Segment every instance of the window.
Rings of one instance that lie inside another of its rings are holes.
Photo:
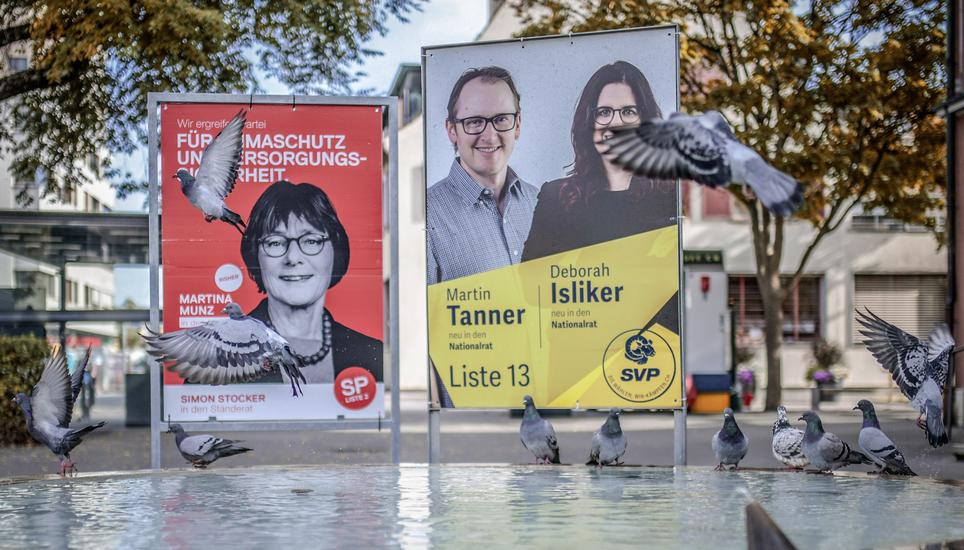
[[[820,276],[803,276],[796,287],[790,292],[783,304],[783,337],[785,342],[809,342],[821,335],[820,316]],[[736,336],[743,340],[743,344],[762,345],[765,331],[765,321],[763,304],[756,278],[751,276],[729,276],[729,303],[736,313]],[[790,276],[781,276],[784,285],[788,283]]]
[[[946,275],[883,275],[857,274],[854,279],[854,307],[862,311],[866,307],[877,315],[907,332],[922,339],[926,339],[931,330],[945,319]],[[857,330],[862,327],[851,315],[852,325],[851,337],[853,345],[860,345],[865,338]]]
[[[88,307],[94,302],[93,297],[94,291],[91,287],[84,285],[84,301],[83,305]]]
[[[704,218],[724,218],[729,219],[731,215],[731,196],[729,192],[722,188],[716,189],[706,186],[702,187],[702,198],[703,214]]]
[[[28,67],[28,62],[26,57],[14,56],[9,56],[7,61],[8,67],[11,72],[17,72],[26,70]]]

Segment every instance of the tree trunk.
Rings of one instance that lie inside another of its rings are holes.
[[[765,316],[765,326],[766,336],[765,340],[767,375],[767,385],[765,399],[765,410],[770,411],[775,410],[782,402],[782,371],[781,354],[783,338],[783,318],[782,297],[783,293],[780,284],[779,273],[771,273],[760,286]]]

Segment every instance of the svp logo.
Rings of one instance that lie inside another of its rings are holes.
[[[676,356],[666,339],[656,332],[634,329],[619,334],[608,345],[603,357],[602,366],[606,382],[615,393],[626,400],[637,403],[645,403],[653,401],[665,394],[673,384],[677,377],[678,367]]]

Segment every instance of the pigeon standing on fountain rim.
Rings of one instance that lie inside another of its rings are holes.
[[[807,411],[798,420],[804,420],[807,424],[802,445],[803,453],[814,467],[821,471],[828,472],[853,464],[874,464],[871,460],[862,453],[853,449],[836,435],[824,430],[820,417],[814,411]]]
[[[61,459],[59,471],[60,475],[76,472],[76,466],[69,453],[82,442],[82,436],[105,425],[104,421],[78,429],[69,428],[74,404],[81,389],[83,377],[90,357],[90,348],[73,374],[69,374],[65,354],[57,345],[45,362],[42,374],[29,397],[23,393],[18,393],[14,399],[24,412],[28,431],[33,438],[46,446]]]
[[[243,132],[246,120],[246,112],[242,108],[207,146],[202,154],[198,169],[194,177],[185,169],[179,169],[173,177],[180,181],[182,193],[192,204],[204,214],[205,221],[210,222],[217,219],[233,225],[243,236],[245,224],[240,215],[228,209],[224,201],[235,185],[243,148]]]
[[[182,426],[178,424],[170,424],[168,432],[175,434],[175,438],[179,453],[197,468],[203,468],[221,458],[251,451],[252,449],[238,445],[241,441],[229,440],[206,434],[191,435],[184,431]]]
[[[520,429],[520,437],[524,446],[535,455],[536,459],[542,463],[549,464],[560,464],[559,448],[555,432],[550,422],[540,416],[531,396],[525,395],[523,401],[525,408]]]
[[[867,400],[860,400],[854,410],[862,410],[863,422],[858,439],[858,444],[863,452],[879,467],[881,473],[915,476],[917,475],[907,464],[904,457],[893,442],[881,429],[873,404]]]
[[[792,426],[789,422],[787,409],[781,404],[777,409],[778,419],[773,425],[771,448],[773,456],[779,461],[791,468],[801,469],[808,465],[809,461],[804,454],[801,447],[804,435],[803,431]]]
[[[715,111],[708,111],[698,116],[690,116],[680,113],[673,113],[668,120],[653,119],[636,126],[626,126],[612,129],[613,136],[599,143],[607,149],[602,152],[615,163],[639,175],[655,179],[686,179],[715,188],[732,184],[746,184],[766,207],[777,215],[788,216],[798,209],[802,202],[802,188],[795,179],[771,166],[757,152],[738,141],[723,116]]]
[[[723,427],[712,437],[711,446],[719,463],[715,469],[724,470],[725,466],[732,465],[734,469],[738,469],[738,464],[745,456],[748,450],[749,440],[742,432],[736,422],[732,408],[726,408],[723,413],[724,419]]]
[[[625,452],[627,447],[627,439],[621,429],[619,418],[622,411],[618,408],[612,408],[604,424],[594,434],[591,447],[589,459],[586,464],[601,466],[620,464],[619,460]]]

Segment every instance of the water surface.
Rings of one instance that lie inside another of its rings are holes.
[[[514,466],[443,466],[407,465],[181,471],[21,482],[0,485],[0,547],[195,547],[299,544],[306,548],[430,547],[449,548],[483,545],[488,549],[517,547],[596,548],[627,546],[638,548],[746,548],[744,507],[751,497],[759,501],[800,548],[850,548],[885,547],[964,538],[964,489],[926,480],[885,479],[761,471],[717,472],[702,468],[613,468]]]

